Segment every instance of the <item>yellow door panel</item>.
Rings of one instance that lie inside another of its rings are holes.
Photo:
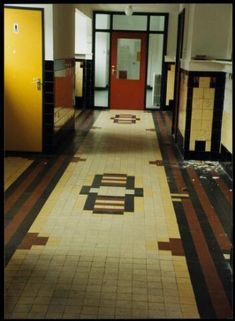
[[[4,11],[4,124],[5,150],[10,151],[23,151],[42,152],[42,147],[42,76],[42,11],[37,10],[5,8]]]

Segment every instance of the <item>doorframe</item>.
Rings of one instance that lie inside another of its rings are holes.
[[[4,8],[11,9],[26,10],[37,11],[41,11],[41,17],[42,43],[42,94],[42,148],[41,152],[9,152],[9,154],[33,154],[44,153],[45,151],[46,140],[47,136],[45,123],[46,119],[45,110],[45,85],[44,81],[45,77],[45,19],[45,13],[44,8],[26,7],[14,5],[15,6],[9,6],[8,4],[4,4],[3,10]],[[4,124],[4,116],[3,118],[3,126]],[[4,9],[3,11],[3,18],[4,16]],[[4,114],[4,107],[3,109],[3,116]],[[54,118],[53,120],[53,126],[54,124]]]
[[[144,92],[145,90],[144,103],[144,110],[163,110],[165,105],[164,104],[164,98],[166,91],[166,75],[164,65],[165,63],[164,58],[167,52],[168,27],[169,13],[163,12],[154,13],[148,12],[134,12],[133,15],[140,15],[147,16],[147,25],[146,30],[119,30],[113,29],[113,15],[125,15],[125,13],[121,11],[109,11],[96,10],[93,11],[92,30],[92,48],[93,56],[92,63],[93,77],[93,81],[94,87],[92,101],[93,99],[93,109],[110,109],[110,94],[111,72],[110,74],[111,66],[111,56],[112,52],[111,43],[112,32],[115,31],[135,33],[141,32],[141,33],[145,32],[147,36],[146,61],[145,81],[145,85]],[[162,64],[161,98],[160,108],[146,108],[146,97],[147,83],[148,61],[148,57],[149,35],[151,34],[163,34],[163,41]],[[96,56],[95,49],[95,38],[96,32],[104,32],[109,33],[109,42],[110,46],[109,51],[109,75],[108,84],[109,88],[108,95],[108,106],[104,107],[100,106],[95,106],[94,101],[95,95],[95,54]],[[164,31],[150,31],[150,16],[165,16],[164,25]],[[105,29],[95,29],[96,21],[96,14],[110,14],[110,24],[109,28]]]
[[[175,68],[174,92],[173,106],[172,117],[172,127],[171,131],[175,142],[177,142],[178,134],[178,126],[179,108],[180,86],[180,80],[181,82],[180,73],[180,59],[182,58],[183,44],[184,38],[185,16],[185,7],[178,15],[177,39],[176,55]]]

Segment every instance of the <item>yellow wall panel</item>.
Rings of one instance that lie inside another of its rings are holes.
[[[194,98],[192,103],[192,107],[193,111],[195,109],[199,110],[197,109],[202,109],[203,107],[203,99]]]
[[[215,92],[215,88],[209,88],[210,84],[210,77],[199,77],[199,88],[193,88],[192,114],[191,118],[190,139],[189,149],[194,152],[195,148],[195,140],[199,140],[206,141],[206,151],[210,151],[211,145],[212,122],[213,120],[213,111]]]
[[[213,116],[213,110],[204,109],[202,112],[202,119],[207,120],[211,120]]]
[[[202,108],[205,109],[213,109],[214,105],[214,100],[212,99],[204,99],[202,104]]]
[[[166,105],[169,105],[169,100],[173,100],[174,98],[174,88],[175,72],[175,65],[171,64],[173,65],[170,65],[170,70],[167,71],[167,82],[166,99]]]
[[[229,151],[232,153],[232,132],[233,132],[232,116],[230,112],[228,112],[224,111],[223,114],[222,125],[221,138],[221,142],[227,149]]]
[[[210,86],[210,77],[199,77],[199,87],[202,88],[209,88]]]
[[[187,97],[188,89],[188,75],[181,71],[180,89],[179,108],[179,112],[178,125],[179,131],[180,131],[182,136],[184,137],[185,133],[186,112]]]
[[[206,88],[203,90],[204,94],[203,93],[204,98],[209,99],[215,100],[214,99],[215,93],[215,89],[213,88]]]
[[[203,89],[201,88],[194,88],[193,91],[193,101],[196,97],[198,99],[202,99],[203,97]]]
[[[75,85],[75,96],[78,97],[82,97],[83,95],[83,68],[81,68],[80,64],[82,63],[80,62],[76,62],[75,69],[76,67],[75,76],[76,74]]]
[[[200,120],[202,117],[202,110],[197,110],[193,109],[192,115],[192,119],[195,120]]]
[[[37,77],[42,82],[42,12],[39,10],[29,10],[23,9],[5,8],[4,11],[4,107],[4,125],[5,149],[11,151],[33,151],[38,152],[42,151],[42,87],[38,88],[36,82]]]

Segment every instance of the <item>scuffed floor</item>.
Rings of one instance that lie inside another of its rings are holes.
[[[231,299],[232,286],[229,260],[232,217],[232,184],[226,174],[217,162],[195,162],[182,160],[170,136],[170,118],[166,112],[108,111],[83,113],[78,119],[74,139],[69,141],[54,157],[38,159],[6,190],[5,205],[5,318],[15,319],[54,318],[84,319],[89,318],[154,318],[230,318],[232,314]]]

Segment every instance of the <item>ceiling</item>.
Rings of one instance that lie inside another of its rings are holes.
[[[125,9],[128,5],[128,3],[103,3],[105,4],[95,3],[86,4],[82,3],[84,4],[76,4],[75,6],[86,14],[91,15],[93,10],[98,11],[98,10],[102,11],[124,11]],[[162,4],[146,3],[148,4],[140,3],[131,3],[134,12],[178,12],[180,4],[179,3],[173,4]]]
[[[178,10],[179,6],[179,4],[149,4],[133,3],[129,5],[131,5],[133,9],[133,11],[139,12],[143,11],[144,12],[149,12],[157,10],[158,11],[165,10],[169,11],[174,11]],[[122,4],[115,3],[110,4],[106,3],[104,4],[89,4],[92,6],[93,10],[98,10],[117,11],[124,11],[128,4],[129,3],[120,3]]]

